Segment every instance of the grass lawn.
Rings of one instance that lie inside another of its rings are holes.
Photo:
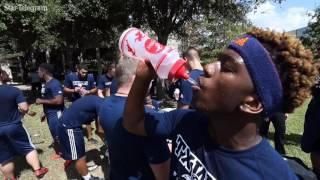
[[[288,156],[292,156],[297,157],[304,161],[305,164],[309,167],[311,167],[311,163],[310,159],[309,154],[303,152],[300,147],[300,140],[302,136],[303,132],[303,129],[305,113],[307,109],[309,102],[309,100],[304,103],[304,105],[295,110],[294,114],[289,114],[289,116],[286,123],[287,127],[286,134],[286,146],[285,146],[287,153]],[[273,128],[270,128],[271,134],[273,134]]]
[[[39,118],[42,110],[42,106],[38,106],[32,105],[31,110],[38,113],[35,117],[25,116],[24,125],[29,132],[34,143],[37,148],[40,155],[40,159],[43,165],[49,168],[49,173],[42,179],[53,180],[59,180],[70,179],[74,179],[79,178],[73,167],[69,173],[65,173],[63,166],[63,160],[51,160],[50,157],[53,154],[54,150],[47,147],[52,143],[51,136],[49,132],[48,127],[46,122],[41,123]],[[286,148],[288,156],[293,156],[301,158],[310,168],[311,164],[308,154],[302,152],[300,148],[300,139],[303,131],[303,127],[304,117],[307,106],[309,102],[306,102],[303,106],[299,108],[292,114],[290,114],[287,120],[287,135],[286,137],[287,141]],[[86,144],[89,158],[97,164],[102,164],[97,169],[92,172],[95,175],[103,176],[103,172],[106,172],[105,162],[102,158],[100,148],[103,144],[101,141],[100,144],[95,146]],[[20,176],[20,179],[27,180],[31,180],[36,179],[33,175],[31,170],[29,166],[25,162],[24,158],[17,158],[16,169],[16,174]],[[273,134],[273,128],[274,127],[270,126],[270,138]],[[0,179],[4,179],[3,178],[0,174]],[[96,139],[100,139],[97,136]]]

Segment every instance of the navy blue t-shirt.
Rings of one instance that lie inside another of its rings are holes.
[[[178,102],[179,103],[185,105],[191,105],[192,99],[192,93],[193,95],[192,88],[192,84],[186,80],[181,80],[180,87],[180,96]],[[190,78],[191,78],[197,81],[198,77],[202,75],[203,73],[203,71],[198,69],[193,69],[195,70],[191,70],[189,74]]]
[[[97,116],[98,111],[100,106],[103,101],[103,98],[94,95],[90,95],[81,98],[75,101],[71,104],[69,108],[65,109],[59,121],[59,122],[63,127],[72,129],[73,128],[77,128],[82,126],[82,124],[87,124],[93,121]]]
[[[67,75],[65,80],[64,82],[64,86],[68,88],[73,89],[76,87],[83,87],[87,90],[95,89],[96,85],[93,74],[88,74],[86,79],[82,80],[81,79],[77,74],[77,73],[72,72]],[[73,93],[72,96],[72,101],[74,101],[80,98],[82,96],[78,93]]]
[[[320,126],[320,100],[317,98],[320,98],[320,97],[314,96],[310,103],[309,103],[305,116],[304,129],[303,134],[301,140],[301,147],[303,151],[309,153],[314,151],[319,152],[320,152],[320,134],[319,130]]]
[[[165,139],[144,137],[134,135],[126,131],[122,125],[122,120],[125,103],[128,97],[125,97],[112,95],[102,103],[99,114],[101,126],[102,126],[105,132],[106,140],[109,148],[110,160],[110,175],[111,179],[130,179],[130,177],[134,179],[147,179],[145,180],[154,179],[149,163],[154,164],[161,163],[169,159],[170,154]],[[147,110],[151,112],[151,109]]]
[[[21,123],[21,114],[19,110],[18,109],[18,104],[24,102],[26,102],[25,97],[24,97],[22,92],[17,88],[6,85],[0,85],[0,127],[3,126],[11,124],[20,123]]]
[[[52,99],[56,96],[63,96],[63,89],[61,84],[58,80],[53,78],[49,81],[45,83],[44,89],[41,90],[41,94],[43,99]],[[44,111],[45,113],[49,113],[53,112],[62,111],[64,108],[64,104],[58,105],[53,105],[43,104]]]
[[[297,178],[289,168],[287,164],[277,152],[268,144],[267,140],[263,139],[259,144],[247,150],[241,151],[228,150],[214,143],[208,132],[208,120],[204,115],[192,110],[177,110],[167,113],[152,113],[146,114],[145,126],[148,134],[152,136],[171,137],[173,145],[171,161],[171,179],[179,178],[200,180],[201,179],[217,179],[221,180],[238,179],[248,179],[252,180],[259,179],[284,179],[289,180]]]
[[[314,151],[319,152],[320,152],[320,134],[319,130],[320,126],[320,75],[316,76],[316,81],[314,87],[312,87],[312,93],[313,97],[308,106],[305,116],[304,129],[303,134],[301,140],[301,147],[303,151],[309,153]]]
[[[118,87],[117,79],[115,78],[113,78],[111,83],[110,90],[110,95],[115,94],[117,91],[117,85]]]
[[[105,90],[106,88],[110,88],[111,86],[112,80],[113,78],[108,76],[105,74],[100,76],[97,84],[97,88],[101,90]]]

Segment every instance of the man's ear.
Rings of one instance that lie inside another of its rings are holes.
[[[241,105],[240,103],[240,110],[247,113],[252,114],[258,114],[262,112],[263,111],[263,107],[262,104],[256,95],[249,95],[251,96],[246,96],[242,103]]]

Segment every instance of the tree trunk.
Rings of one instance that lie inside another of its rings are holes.
[[[102,64],[103,64],[102,60],[100,56],[100,48],[96,48],[96,53],[97,65],[98,75],[101,75],[102,71]]]
[[[64,74],[66,75],[66,65],[65,56],[63,51],[61,51],[61,58],[63,70]],[[70,68],[70,67],[69,66],[69,68]]]
[[[70,68],[73,69],[74,64],[73,61],[73,48],[69,45],[67,45],[66,52],[66,59],[65,59]]]
[[[160,32],[162,31],[156,33],[158,37],[158,40],[161,44],[166,45],[168,40],[169,33],[165,32]]]
[[[24,84],[25,83],[27,82],[27,78],[24,77],[26,77],[25,74],[25,64],[23,60],[23,58],[19,57],[18,56],[19,64],[20,74],[21,80]]]
[[[159,100],[164,99],[166,95],[166,92],[165,81],[162,79],[159,80],[161,81],[157,81],[157,86],[156,84],[157,90],[157,97]],[[158,38],[158,40],[161,44],[166,45],[167,43],[169,34],[167,32],[163,31],[159,31],[157,34]]]
[[[50,50],[48,49],[46,49],[45,55],[46,59],[46,63],[48,63],[49,65],[50,61]]]

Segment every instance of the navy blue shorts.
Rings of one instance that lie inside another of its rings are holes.
[[[301,139],[301,147],[303,151],[308,153],[313,152],[320,152],[320,130],[319,132],[320,126],[320,109],[319,111],[320,106],[320,102],[316,101],[317,100],[312,99],[308,107],[305,117],[304,130],[303,135]]]
[[[9,161],[15,157],[13,156],[20,155],[27,155],[27,154],[35,149],[35,146],[32,144],[31,139],[28,133],[21,123],[17,124],[13,124],[2,126],[0,126],[0,164],[2,164]]]
[[[58,133],[58,128],[59,120],[62,114],[62,111],[55,111],[57,112],[52,112],[46,113],[47,121],[51,135],[52,135],[53,139],[57,139]]]
[[[84,156],[85,156],[85,150],[84,137],[83,132],[81,128],[67,129],[59,125],[58,132],[58,136],[62,153],[62,157],[66,160],[75,160],[79,159]]]

